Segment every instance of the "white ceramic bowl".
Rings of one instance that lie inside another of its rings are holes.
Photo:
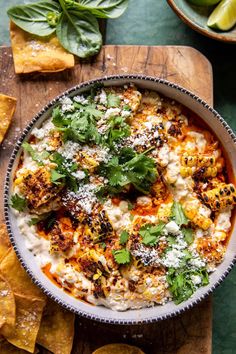
[[[218,266],[216,271],[210,275],[210,281],[208,285],[197,290],[191,298],[184,302],[178,305],[170,302],[162,306],[117,312],[101,306],[94,306],[74,298],[53,284],[43,273],[36,263],[33,255],[27,248],[16,224],[16,219],[9,205],[9,200],[12,189],[12,181],[22,150],[21,145],[24,139],[28,138],[33,127],[40,127],[43,121],[47,119],[50,115],[54,106],[62,96],[67,95],[71,97],[85,92],[91,88],[91,86],[97,83],[102,83],[106,86],[117,85],[123,85],[132,81],[138,87],[156,91],[181,103],[194,112],[207,124],[216,135],[221,142],[227,154],[234,171],[236,170],[236,137],[228,125],[218,113],[204,101],[189,91],[177,85],[158,78],[136,75],[122,75],[120,76],[110,76],[83,83],[70,89],[50,102],[32,119],[31,123],[27,126],[15,147],[10,160],[6,176],[4,201],[5,209],[5,217],[7,226],[13,246],[22,264],[35,283],[50,297],[66,308],[76,313],[85,317],[103,322],[119,324],[127,324],[148,323],[168,318],[178,314],[198,303],[209,294],[222,282],[234,265],[236,258],[236,228],[234,224],[224,261]]]

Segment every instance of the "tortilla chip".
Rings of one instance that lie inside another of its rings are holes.
[[[11,247],[11,243],[8,234],[5,224],[0,224],[0,261]]]
[[[4,337],[0,338],[0,353],[3,354],[26,354],[29,353],[22,349],[20,349],[14,346],[8,342],[3,338]],[[34,354],[40,353],[39,352],[39,351],[36,347]]]
[[[15,294],[16,310],[16,320],[14,332],[10,335],[4,335],[8,342],[14,345],[31,353],[34,353],[36,340],[38,333],[44,306],[45,306],[45,301],[41,299],[34,298],[21,296]]]
[[[13,332],[15,324],[15,300],[14,295],[9,284],[0,274],[0,333],[3,334],[9,334]]]
[[[26,297],[35,298],[35,297],[44,300],[46,297],[38,287],[34,285],[30,278],[23,268],[18,260],[13,248],[12,247],[1,261],[0,266],[0,272],[9,283],[14,294],[19,294]]]
[[[66,51],[60,44],[55,34],[45,38],[35,36],[24,31],[11,22],[10,25],[10,32],[13,55],[15,70],[16,74],[24,73],[28,73],[36,71],[41,72],[56,72],[61,71],[74,66],[74,56]]]
[[[2,142],[7,131],[10,125],[13,115],[15,111],[16,105],[16,99],[13,97],[7,96],[3,94],[0,94],[0,143]]]
[[[108,344],[94,351],[92,354],[145,354],[142,350],[134,346],[132,346],[125,344]]]
[[[37,339],[37,343],[41,345],[52,352],[58,354],[70,354],[72,349],[74,334],[74,323],[75,315],[72,313],[64,309],[56,303],[48,299],[48,301],[44,311],[38,335]]]

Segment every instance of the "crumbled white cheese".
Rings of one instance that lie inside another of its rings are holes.
[[[192,274],[191,279],[194,285],[200,285],[202,281],[200,276],[198,275],[193,275]]]
[[[120,108],[111,108],[107,109],[107,110],[105,114],[105,119],[108,119],[114,116],[118,116],[119,115],[121,111]]]
[[[196,146],[199,152],[202,153],[204,152],[207,144],[207,142],[203,134],[193,131],[191,131],[187,133],[187,135],[195,139]]]
[[[77,95],[79,96],[74,96],[73,99],[74,101],[83,105],[85,105],[89,103],[88,100],[89,99],[87,99],[82,95]]]
[[[80,170],[79,170],[75,172],[72,172],[72,174],[76,179],[81,180],[85,178],[86,176],[85,172]]]
[[[180,231],[180,229],[178,225],[173,221],[171,221],[165,225],[165,228],[167,232],[172,234],[174,235],[178,235]]]
[[[181,250],[173,249],[172,249],[166,253],[164,258],[162,260],[162,264],[167,267],[179,268],[180,264],[180,263],[182,259],[185,255]]]
[[[75,107],[74,109],[73,101],[68,97],[65,96],[60,99],[61,107],[62,112],[70,112],[74,111]]]
[[[218,230],[224,230],[222,231],[228,232],[231,226],[231,222],[230,220],[231,214],[231,210],[230,208],[220,212],[216,220],[216,224],[215,228]]]

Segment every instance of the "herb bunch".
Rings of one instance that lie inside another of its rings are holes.
[[[126,9],[128,4],[128,0],[45,0],[24,5],[12,6],[7,12],[10,19],[19,27],[25,31],[34,35],[42,37],[46,37],[54,33],[63,47],[71,53],[79,57],[84,58],[94,55],[99,52],[102,44],[102,37],[99,28],[97,18],[116,18],[123,14]]]

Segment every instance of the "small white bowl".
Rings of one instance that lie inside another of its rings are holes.
[[[53,108],[60,98],[65,95],[71,97],[88,91],[92,85],[101,83],[108,87],[113,85],[120,86],[131,82],[141,88],[156,91],[181,103],[199,116],[210,128],[221,142],[234,172],[236,168],[236,137],[228,125],[216,111],[200,98],[187,90],[175,84],[158,78],[139,75],[121,75],[117,76],[110,76],[86,82],[72,88],[64,92],[46,105],[32,120],[26,128],[18,141],[11,156],[8,167],[5,184],[4,205],[6,222],[12,244],[17,255],[23,266],[34,282],[50,297],[61,305],[77,314],[102,322],[117,324],[128,324],[149,323],[168,318],[181,313],[198,303],[209,294],[222,282],[234,265],[236,258],[236,228],[234,223],[233,223],[231,236],[223,262],[218,266],[216,271],[210,275],[210,281],[208,285],[198,289],[190,299],[178,305],[170,302],[162,306],[157,306],[135,310],[129,310],[122,312],[117,312],[102,306],[95,306],[72,297],[55,285],[46,277],[37,264],[32,253],[27,249],[16,223],[16,218],[9,206],[9,199],[11,194],[13,178],[22,150],[21,145],[23,140],[27,140],[33,128],[41,126],[42,122],[50,116]]]

